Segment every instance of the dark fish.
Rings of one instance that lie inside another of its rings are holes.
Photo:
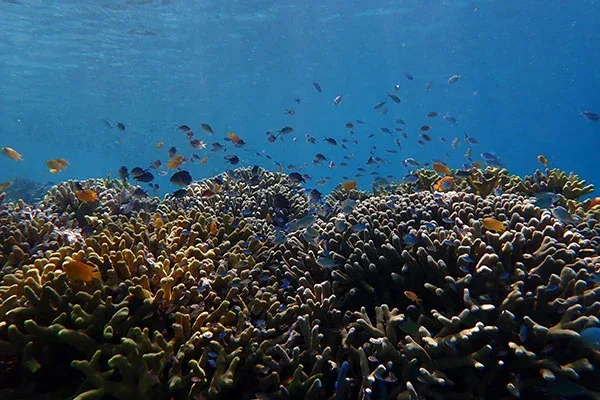
[[[189,172],[185,170],[182,170],[177,172],[170,178],[170,182],[175,185],[178,186],[182,187],[186,186],[190,184],[192,180],[192,178]]]
[[[317,92],[320,93],[322,92],[322,89],[319,83],[315,81],[314,83],[313,81],[313,85]]]
[[[131,193],[132,195],[133,196],[139,198],[148,197],[147,192],[142,189],[138,187]]]
[[[201,126],[201,128],[205,131],[210,134],[214,134],[213,128],[208,124],[206,123],[202,123]]]
[[[145,170],[140,167],[134,167],[131,171],[131,176],[135,179],[140,176],[144,174]]]
[[[432,140],[430,136],[429,135],[425,133],[421,133],[420,135],[422,139],[428,142]]]
[[[388,96],[390,99],[396,103],[401,103],[401,99],[397,96],[394,94],[388,94]]]
[[[134,177],[135,180],[139,182],[149,183],[150,182],[154,180],[154,175],[151,173],[147,171],[144,171],[141,175],[135,176]]]
[[[442,117],[442,118],[448,122],[452,124],[456,124],[458,122],[456,118],[451,116],[447,114]]]
[[[583,111],[581,114],[583,117],[591,121],[593,121],[595,122],[600,120],[600,115],[599,115],[596,113],[589,111]]]
[[[258,174],[260,171],[260,167],[258,165],[254,165],[251,170],[251,173],[254,175],[258,175]]]
[[[277,131],[278,134],[283,135],[289,134],[293,132],[293,128],[289,126],[286,126],[281,129],[282,130]]]
[[[427,125],[423,125],[419,128],[421,132],[428,132],[431,128],[431,126]]]
[[[414,78],[411,74],[407,73],[404,73],[405,78],[408,80],[414,80]]]
[[[433,118],[438,116],[440,114],[434,111],[431,112],[429,112],[426,116],[429,118]]]
[[[336,144],[337,146],[337,141],[333,138],[329,138],[325,137],[324,140],[328,143],[335,146]]]
[[[386,103],[385,101],[380,101],[374,105],[373,108],[375,110],[382,108]]]
[[[177,150],[175,146],[172,146],[168,151],[169,158],[173,158],[177,153]]]
[[[273,206],[276,208],[283,209],[281,210],[286,209],[290,207],[290,203],[288,199],[284,196],[280,194],[276,194],[273,198]]]
[[[268,137],[268,141],[271,143],[275,142],[277,138],[275,137],[277,136],[271,135],[269,136]]]
[[[112,128],[112,124],[108,121],[104,119],[102,119],[103,122],[106,127],[111,128]]]
[[[380,128],[380,131],[384,133],[390,134],[392,133],[390,129],[383,127],[384,128]]]
[[[396,124],[405,125],[405,121],[404,120],[399,118],[395,118],[394,121]]]
[[[479,144],[477,140],[473,137],[468,136],[466,132],[465,134],[465,142],[469,144]]]
[[[312,189],[309,193],[310,200],[314,201],[318,201],[321,200],[322,196],[322,193],[316,189]]]
[[[205,143],[197,139],[194,139],[190,140],[190,146],[197,149],[202,149],[205,147]]]
[[[306,182],[302,175],[300,173],[296,172],[293,172],[289,174],[289,178],[294,182],[299,183],[304,183]]]
[[[217,152],[223,149],[223,147],[220,143],[216,142],[214,143],[212,143],[211,147],[212,145],[211,151],[213,152]]]
[[[456,75],[452,75],[448,80],[448,83],[451,84],[453,84],[457,82],[462,76],[458,74],[454,74]]]
[[[364,124],[364,121],[360,120],[356,120],[356,123],[359,124]]]
[[[185,125],[181,125],[176,129],[178,129],[185,133],[191,132],[192,130],[189,126]]]
[[[228,155],[224,157],[231,165],[235,165],[239,163],[240,159],[235,155]]]
[[[129,174],[128,170],[126,166],[121,166],[118,171],[120,178],[124,181],[128,179],[129,175]]]
[[[179,189],[172,193],[172,196],[175,198],[182,198],[186,196],[187,196],[187,189]]]
[[[346,128],[351,129],[355,126],[354,125],[352,122],[346,122],[345,125]]]
[[[339,95],[334,98],[333,103],[334,105],[338,106],[342,103],[342,99],[343,100],[341,95]]]
[[[429,92],[430,91],[433,84],[433,81],[429,81],[426,85],[425,90],[425,92]]]
[[[316,154],[315,155],[315,160],[319,161],[320,162],[325,161],[327,160],[326,156],[322,155],[324,154],[318,153]]]
[[[118,122],[117,121],[116,126],[120,131],[124,131],[125,130],[125,126],[122,122]]]

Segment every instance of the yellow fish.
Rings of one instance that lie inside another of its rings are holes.
[[[98,201],[98,197],[97,193],[90,189],[85,189],[87,190],[76,190],[75,193],[76,197],[81,201],[86,202],[93,202]]]
[[[100,272],[96,271],[93,267],[88,264],[82,262],[76,261],[68,261],[62,264],[62,268],[65,272],[70,278],[87,282],[91,281],[93,279],[100,279]]]
[[[502,233],[506,231],[507,227],[505,223],[498,220],[494,218],[489,217],[487,218],[483,218],[482,223],[484,228],[498,233]]]
[[[4,191],[8,189],[12,184],[12,182],[10,181],[5,181],[7,182],[0,183],[0,191]]]
[[[342,189],[346,191],[349,191],[357,188],[358,185],[356,181],[354,181],[350,180],[350,181],[343,182],[341,185]]]
[[[9,147],[2,147],[0,150],[4,155],[12,159],[13,160],[22,161],[23,159],[22,155],[13,149]]]
[[[167,165],[167,168],[170,169],[175,169],[179,167],[185,161],[185,157],[181,155],[174,155],[173,158],[170,159]]]
[[[448,175],[452,175],[452,170],[446,165],[440,162],[434,162],[432,166],[433,166],[433,169],[438,173],[448,176]]]

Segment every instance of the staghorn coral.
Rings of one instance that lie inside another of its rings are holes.
[[[546,210],[535,207],[524,193],[482,196],[463,192],[401,192],[364,198],[349,211],[315,219],[314,225],[287,233],[285,244],[274,243],[269,195],[283,193],[292,199],[286,218],[305,216],[309,204],[301,188],[282,175],[247,168],[189,186],[185,199],[143,200],[158,207],[138,207],[130,213],[110,212],[119,190],[99,189],[100,204],[83,219],[94,229],[80,228],[75,209],[32,208],[22,203],[1,205],[2,235],[27,251],[18,259],[13,247],[3,247],[0,285],[0,396],[13,398],[142,399],[224,398],[339,399],[397,398],[401,399],[494,398],[553,396],[568,389],[590,399],[600,391],[593,369],[600,367],[599,355],[579,342],[579,333],[586,327],[600,325],[600,288],[589,279],[599,266],[600,229],[597,220],[588,218],[576,227],[563,226]],[[71,258],[89,263],[101,272],[101,281],[82,282],[66,277],[61,264]],[[509,230],[499,235],[482,227],[482,217],[494,217],[506,222]],[[499,170],[483,176],[506,185],[511,176]],[[206,199],[199,194],[219,181],[223,192]],[[274,183],[255,190],[260,179]],[[235,192],[239,198],[228,204],[227,196]],[[411,300],[403,291],[413,291],[418,301]]]

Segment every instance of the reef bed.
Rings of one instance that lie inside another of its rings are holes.
[[[117,180],[66,181],[51,188],[39,203],[29,204],[21,200],[0,205],[0,398],[21,399],[372,399],[466,399],[559,398],[600,399],[600,207],[588,196],[594,189],[575,175],[549,169],[521,179],[501,169],[476,170],[442,190],[434,190],[437,172],[420,169],[416,182],[384,185],[368,192],[338,188],[322,200],[311,199],[300,184],[279,173],[249,167],[190,184],[182,195],[160,199],[137,195],[134,187]],[[95,202],[81,201],[75,192],[83,187],[98,194]]]

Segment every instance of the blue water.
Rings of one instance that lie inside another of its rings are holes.
[[[598,30],[599,1],[415,1],[230,1],[226,2],[79,0],[75,2],[1,0],[0,11],[0,146],[10,146],[24,155],[23,163],[0,157],[0,181],[22,176],[44,181],[117,175],[119,166],[148,166],[154,159],[168,160],[167,149],[174,145],[185,156],[193,154],[184,134],[175,128],[182,123],[193,127],[197,138],[210,143],[223,140],[226,131],[233,131],[248,143],[245,149],[227,149],[241,158],[240,166],[257,164],[276,171],[275,160],[286,166],[308,164],[302,171],[312,176],[311,187],[322,176],[332,176],[328,189],[345,177],[353,177],[358,167],[367,168],[367,174],[359,180],[362,188],[369,188],[372,173],[402,177],[407,171],[400,162],[410,156],[424,163],[439,158],[456,168],[465,161],[464,132],[476,138],[480,144],[472,146],[474,161],[482,151],[495,152],[511,172],[524,176],[539,167],[535,156],[545,154],[551,166],[576,172],[592,183],[600,182],[597,162],[600,145],[600,123],[587,120],[579,114],[585,110],[600,112],[600,44]],[[208,164],[184,163],[195,179],[211,176],[229,168],[221,153],[211,153],[208,149],[195,152],[209,157]],[[385,149],[396,149],[392,136],[380,133],[379,127],[394,128],[394,117],[406,120],[409,139],[401,139],[403,148],[396,154],[385,153]],[[305,136],[359,139],[359,145],[348,143],[349,151],[324,144],[312,145],[303,140]],[[283,142],[268,143],[264,133],[288,125],[295,129]],[[51,175],[43,162],[61,156],[72,164],[58,175]],[[418,126],[431,123],[433,142],[418,146]],[[315,153],[322,152],[337,164],[334,168],[310,165]],[[365,166],[371,145],[388,163],[370,167]],[[427,120],[426,112],[449,113],[460,121],[455,127],[440,118]],[[358,119],[365,121],[351,138],[343,123]],[[392,103],[386,95],[399,82],[402,104]],[[105,127],[102,119],[126,124],[125,132]],[[216,133],[211,138],[199,129],[200,122],[210,122]],[[167,177],[156,177],[162,192],[174,190]],[[386,99],[387,115],[373,109],[374,104]],[[339,165],[346,153],[355,156],[346,168]],[[454,86],[446,82],[453,73],[463,76]],[[456,136],[462,141],[454,152],[449,142]],[[311,82],[318,80],[324,91],[317,94]],[[331,101],[340,94],[344,100],[337,108]],[[423,90],[428,81],[434,81],[430,93]],[[166,142],[162,150],[154,148],[158,141]],[[296,110],[292,117],[284,112],[289,108]],[[406,80],[404,73],[413,74],[414,80]]]

